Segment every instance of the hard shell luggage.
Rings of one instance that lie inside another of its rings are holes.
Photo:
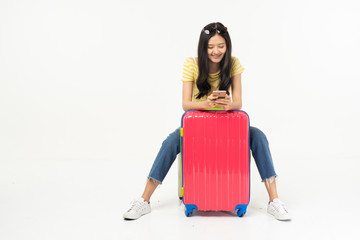
[[[183,114],[181,124],[181,177],[181,194],[182,200],[186,208],[185,212],[186,216],[191,216],[194,209],[200,211],[237,211],[237,216],[243,216],[246,212],[250,197],[250,159],[249,136],[249,119],[247,113],[243,111],[188,111]]]

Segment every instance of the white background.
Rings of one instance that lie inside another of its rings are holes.
[[[182,66],[185,58],[196,55],[198,38],[202,28],[210,22],[219,21],[227,26],[233,43],[233,56],[238,57],[245,68],[243,76],[243,108],[250,116],[251,124],[263,130],[269,139],[276,169],[279,176],[279,194],[289,206],[295,216],[287,229],[306,228],[315,233],[333,236],[352,233],[355,216],[360,214],[357,201],[360,196],[358,188],[360,119],[359,57],[360,53],[360,6],[356,0],[330,1],[313,0],[305,1],[286,0],[268,1],[120,1],[50,0],[17,1],[1,0],[0,5],[0,239],[55,239],[54,231],[59,239],[100,238],[117,239],[125,234],[129,237],[139,226],[122,221],[122,214],[131,198],[140,196],[149,170],[162,142],[170,132],[180,125],[181,114]],[[162,187],[154,195],[159,207],[154,202],[152,218],[168,219],[167,213],[177,207],[176,200],[176,168],[172,168]],[[259,225],[265,215],[266,194],[253,163],[252,168],[252,198],[247,220]],[[160,234],[145,228],[145,234],[156,237]],[[329,222],[331,218],[340,220],[347,219],[347,223]],[[218,218],[201,217],[196,220],[211,219],[219,225]],[[82,228],[69,223],[83,222]],[[176,219],[189,221],[182,215]],[[168,210],[164,205],[160,200],[170,205]],[[92,226],[101,226],[98,231]],[[182,207],[176,214],[182,214]]]

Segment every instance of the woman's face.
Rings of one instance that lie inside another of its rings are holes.
[[[218,34],[216,34],[208,40],[208,59],[214,63],[220,63],[226,52],[226,42],[224,38]]]

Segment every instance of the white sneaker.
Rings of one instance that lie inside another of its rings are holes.
[[[284,221],[285,220],[291,220],[291,218],[288,212],[285,207],[285,204],[277,198],[276,198],[271,202],[269,203],[267,208],[267,212],[275,217],[276,219]]]
[[[131,203],[130,209],[126,212],[123,214],[123,218],[127,220],[133,220],[137,219],[143,215],[144,215],[151,212],[150,204],[147,202],[142,198],[136,200],[133,200]]]

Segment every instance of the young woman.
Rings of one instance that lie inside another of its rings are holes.
[[[226,27],[222,24],[218,22],[206,25],[201,32],[198,47],[198,58],[187,58],[184,64],[183,75],[182,79],[183,83],[183,100],[182,104],[184,111],[193,110],[210,109],[216,107],[220,107],[226,110],[240,110],[242,106],[241,93],[241,73],[245,70],[236,57],[231,56],[231,52],[232,46],[230,37]],[[136,219],[145,214],[150,213],[150,198],[159,184],[161,184],[180,150],[180,128],[178,128],[165,139],[154,162],[141,198],[133,201],[129,210],[123,214],[124,219]],[[275,172],[267,138],[262,131],[254,127],[250,127],[250,147],[258,169],[269,196],[269,202],[267,208],[267,212],[279,220],[290,220],[289,214],[283,203],[278,198],[275,179],[277,176]],[[226,98],[218,99],[211,93],[216,90],[227,90]]]

